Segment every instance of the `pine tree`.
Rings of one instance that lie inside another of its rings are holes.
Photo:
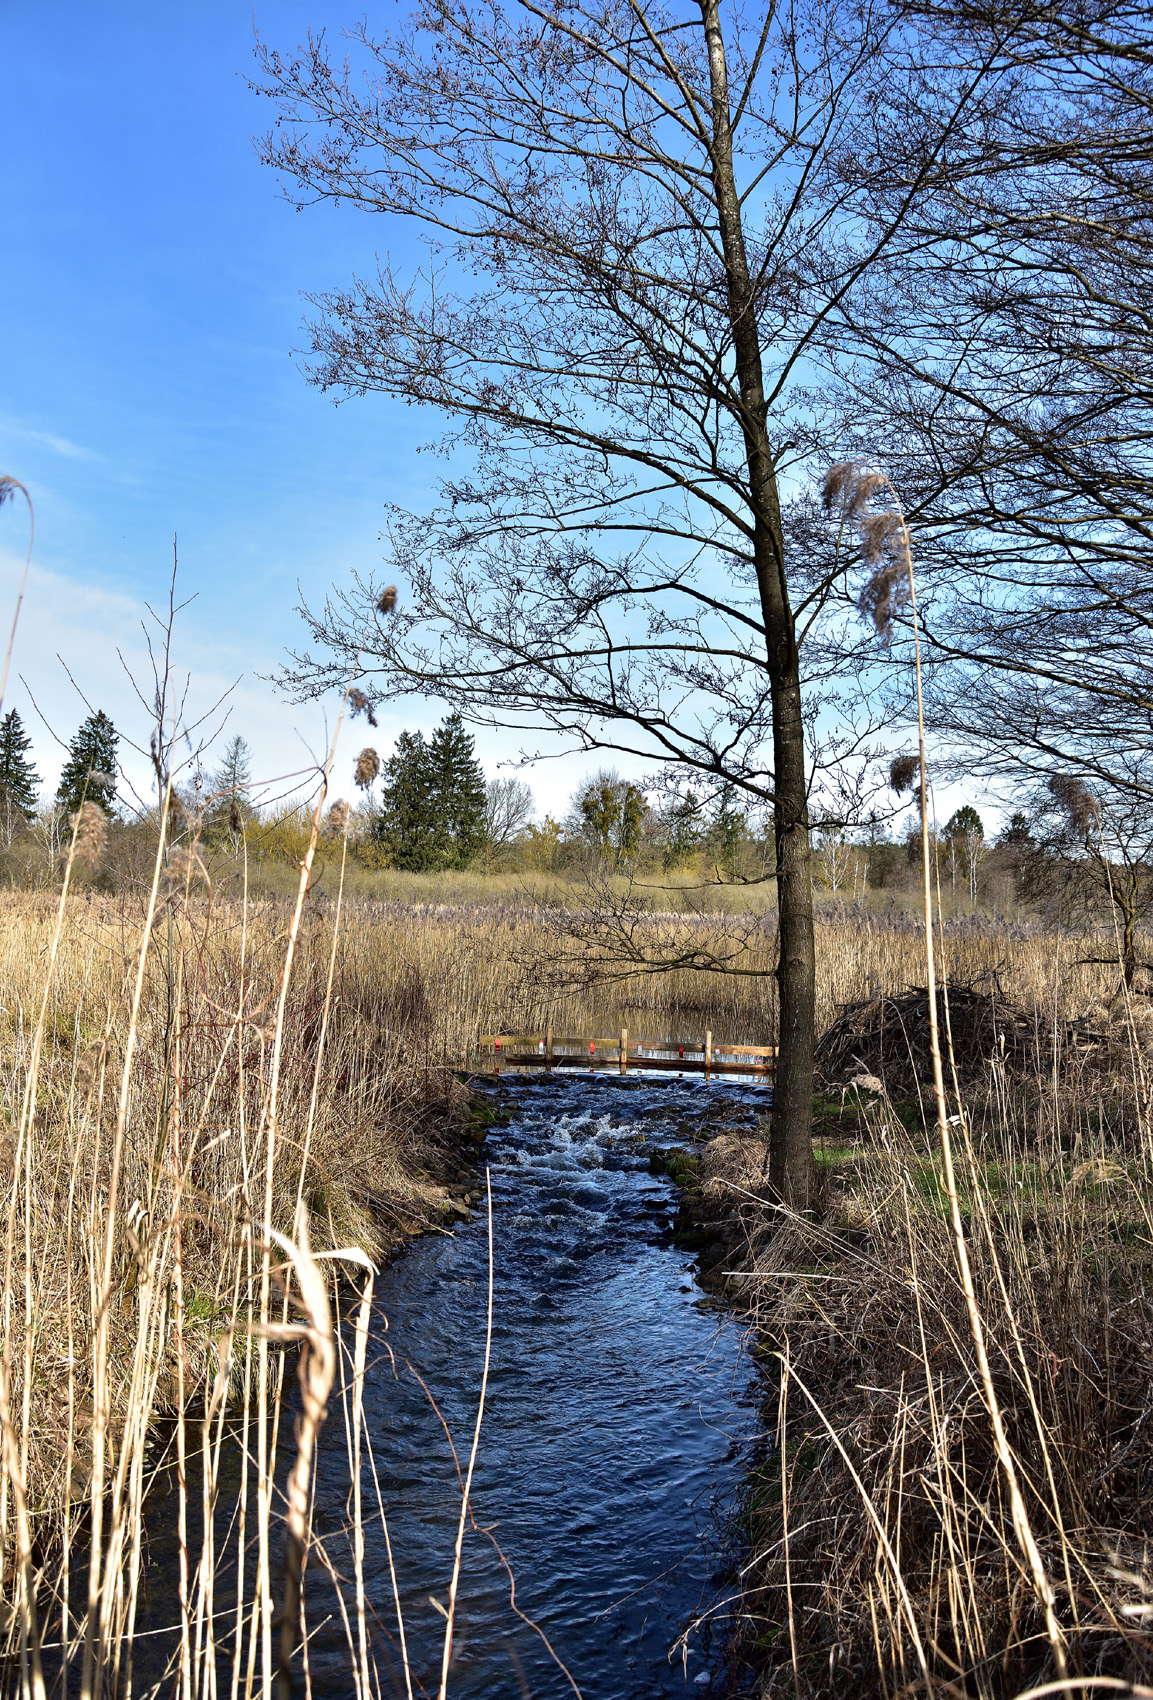
[[[459,715],[453,712],[438,726],[428,744],[428,759],[441,867],[464,867],[484,846],[486,830],[487,788],[483,769],[476,757],[473,737],[466,731]]]
[[[117,753],[119,737],[109,717],[101,711],[96,711],[82,723],[71,743],[55,798],[68,813],[76,812],[84,801],[96,802],[107,812],[111,810],[115,798]]]
[[[26,732],[17,710],[11,709],[0,721],[0,795],[8,806],[18,809],[29,820],[35,813],[37,791],[41,780],[26,753],[31,747],[31,741]]]
[[[392,756],[384,763],[384,781],[377,821],[377,835],[388,848],[394,866],[412,871],[426,871],[439,866],[439,847],[428,746],[419,732],[401,732]]]

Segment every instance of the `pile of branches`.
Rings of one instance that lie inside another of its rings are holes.
[[[877,994],[842,1006],[837,1018],[818,1043],[816,1054],[817,1080],[826,1090],[837,1090],[865,1075],[883,1083],[891,1093],[905,1094],[932,1085],[929,993],[926,987],[914,987],[897,994]],[[1036,1071],[1051,1059],[1054,1036],[1049,1023],[1013,1004],[995,985],[990,989],[962,982],[937,991],[937,1011],[947,1079],[950,1075],[949,1036],[959,1078],[964,1085],[983,1080],[991,1062],[999,1062],[1012,1072]]]

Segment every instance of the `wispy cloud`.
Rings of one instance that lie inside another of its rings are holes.
[[[9,420],[3,420],[2,425],[3,430],[15,437],[40,444],[68,459],[80,461],[95,461],[101,458],[96,451],[75,443],[69,439],[54,433],[41,430]]]

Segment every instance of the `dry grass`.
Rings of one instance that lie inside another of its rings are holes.
[[[756,1332],[773,1392],[765,1427],[777,1440],[753,1479],[746,1508],[747,1554],[734,1600],[744,1651],[762,1670],[762,1692],[807,1696],[915,1693],[1006,1697],[1048,1680],[1088,1693],[1080,1678],[1108,1678],[1123,1691],[1153,1678],[1153,1590],[1147,1505],[1153,1484],[1153,1226],[1147,1026],[1133,1009],[1087,1050],[1079,1032],[1059,1025],[1104,988],[1068,974],[1057,955],[1024,938],[1002,971],[1018,993],[1029,988],[1038,1043],[1014,1054],[995,1044],[947,1074],[959,1210],[996,1404],[1044,1580],[1039,1588],[1011,1506],[963,1287],[924,1065],[910,1099],[910,1065],[893,1058],[893,1101],[872,1082],[825,1100],[819,1156],[821,1209],[817,1221],[788,1220],[760,1203],[759,1147],[747,1138],[720,1141],[701,1171],[714,1210],[740,1219],[724,1266]],[[1053,1597],[1053,1623],[1046,1629],[1045,1593]]]
[[[191,849],[177,846],[163,858],[148,902],[6,900],[0,938],[3,1092],[7,1170],[4,1339],[0,1399],[7,1468],[0,1504],[2,1584],[14,1657],[8,1673],[21,1692],[40,1693],[37,1641],[55,1642],[84,1693],[119,1693],[129,1679],[152,1424],[161,1412],[174,1415],[180,1493],[183,1689],[198,1688],[215,1668],[211,1531],[199,1556],[187,1549],[188,1504],[212,1500],[226,1424],[249,1435],[244,1514],[259,1554],[249,1622],[234,1626],[236,1669],[248,1658],[272,1680],[273,1481],[291,1436],[279,1434],[279,1390],[286,1362],[278,1341],[303,1340],[305,1366],[337,1351],[332,1321],[314,1302],[327,1283],[315,1254],[328,1247],[354,1276],[395,1241],[443,1220],[446,1192],[429,1174],[445,1115],[463,1095],[444,1061],[448,1035],[434,1034],[426,989],[407,963],[353,948],[330,916],[280,905],[210,906]]]
[[[741,1286],[780,1385],[777,1451],[762,1468],[748,1508],[754,1551],[746,1570],[745,1637],[767,1669],[766,1693],[788,1681],[798,1694],[889,1694],[909,1687],[929,1692],[1006,1695],[1056,1675],[1042,1611],[1012,1525],[960,1286],[946,1200],[934,1155],[881,1098],[871,1108],[872,1137],[854,1153],[838,1155],[827,1212],[819,1226],[750,1224],[755,1247]],[[1070,1671],[1146,1682],[1153,1671],[1148,1635],[1147,1508],[1153,1477],[1150,1364],[1151,1222],[1146,1145],[1103,1147],[1099,1127],[1051,1124],[1042,1135],[1008,1117],[977,1127],[959,1159],[959,1191],[996,1391],[1033,1530],[1053,1589]]]
[[[208,897],[193,848],[177,846],[160,865],[152,908],[146,898],[8,896],[0,914],[0,1045],[8,1177],[4,1358],[0,1401],[7,1467],[0,1513],[13,1690],[35,1694],[36,1639],[66,1643],[72,1683],[116,1695],[128,1681],[154,1418],[172,1414],[180,1484],[182,1624],[177,1677],[184,1694],[208,1694],[221,1658],[244,1686],[275,1681],[274,1481],[295,1454],[292,1540],[309,1549],[302,1456],[279,1422],[284,1340],[302,1340],[305,1414],[323,1404],[325,1363],[346,1391],[354,1495],[362,1461],[356,1329],[342,1337],[316,1271],[342,1269],[368,1304],[371,1262],[387,1245],[442,1219],[446,1193],[434,1178],[440,1126],[463,1095],[454,1078],[482,1031],[627,1025],[638,1034],[773,1041],[773,980],[675,973],[581,991],[550,990],[538,971],[556,928],[519,886],[400,875],[391,901],[337,898],[326,873],[307,899]],[[924,1145],[887,1120],[835,1188],[818,1254],[824,1279],[753,1285],[758,1316],[826,1407],[885,1523],[900,1514],[898,1550],[925,1639],[945,1647],[1016,1646],[1033,1625],[1009,1559],[988,1532],[995,1479],[980,1429],[942,1218]],[[1130,1299],[1139,1270],[1141,1164],[1133,1146],[1102,1202],[1093,1187],[1052,1185],[1069,1171],[1069,1129],[1036,1091],[989,1104],[971,1189],[984,1301],[1007,1343],[997,1365],[1011,1405],[1028,1429],[1026,1386],[1041,1389],[1043,1431],[1078,1492],[1061,1490],[1061,1529],[1136,1538],[1137,1518],[1106,1517],[1086,1459],[1108,1443],[1110,1505],[1143,1461],[1143,1428],[1132,1412],[1147,1313]],[[893,1580],[819,1430],[795,1425],[789,1488],[830,1504],[829,1517],[794,1516],[788,1584],[799,1614],[798,1678],[820,1693],[831,1637],[855,1683],[871,1643],[880,1688],[912,1672]],[[1074,1013],[1102,995],[1105,970],[1070,967],[1042,934],[973,921],[952,926],[942,947],[955,977],[999,974],[1023,1004]],[[903,917],[830,910],[819,919],[821,1024],[844,1001],[919,981],[924,937]],[[246,1441],[238,1526],[257,1556],[236,1621],[215,1629],[212,1516],[226,1433]],[[315,1553],[348,1577],[350,1669],[367,1699],[373,1685],[356,1615],[364,1600],[354,1517],[347,1554]],[[775,1537],[762,1520],[758,1538],[769,1551],[748,1610],[757,1632],[781,1623]],[[990,1597],[980,1623],[940,1628],[961,1587],[949,1539]],[[808,1231],[791,1228],[762,1251],[782,1270],[814,1262]],[[727,919],[670,910],[646,924],[720,939]],[[776,940],[770,922],[752,918],[743,965],[770,969]],[[1114,1599],[1105,1558],[1078,1559],[1077,1586]],[[1077,1150],[1099,1154],[1103,1137],[1085,1099]],[[1059,1340],[1038,1344],[1058,1298],[1069,1306]],[[935,1536],[942,1480],[961,1498]],[[1047,1455],[1014,1430],[1028,1471]],[[989,1181],[1024,1162],[1028,1188]],[[1007,1308],[991,1260],[994,1245],[1006,1264]],[[917,1383],[921,1328],[934,1347]],[[750,1233],[764,1239],[763,1218],[747,1200]],[[1112,1366],[1104,1400],[1093,1360]],[[911,1462],[893,1465],[894,1435]]]

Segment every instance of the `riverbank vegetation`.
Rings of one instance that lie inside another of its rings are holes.
[[[823,1205],[816,1222],[783,1221],[722,1177],[744,1226],[746,1256],[730,1254],[731,1282],[756,1329],[772,1388],[766,1418],[778,1446],[756,1472],[747,1508],[750,1545],[742,1571],[745,1647],[761,1666],[764,1692],[888,1694],[905,1690],[1013,1695],[1043,1680],[1149,1682],[1151,1593],[1145,1516],[1153,1459],[1149,1432],[1150,1275],[1148,1013],[1136,1006],[1068,1026],[1059,952],[1053,949],[1051,995],[1032,1012],[1023,1046],[1012,1006],[993,1011],[993,1043],[976,1052],[958,1031],[949,1094],[960,1216],[987,1350],[989,1382],[977,1354],[931,1113],[932,1083],[895,1044],[887,1084],[842,1050],[838,1082],[827,1081],[817,1147]],[[1023,1500],[1015,1512],[989,1409],[993,1395]],[[924,1014],[905,999],[906,1036],[924,1052]],[[856,1035],[867,1042],[881,1023],[877,1004]]]
[[[7,1599],[20,1600],[21,1565],[41,1610],[8,1621],[52,1644],[72,1636],[71,1661],[83,1665],[91,1530],[104,1548],[90,1657],[115,1680],[140,1586],[148,1481],[178,1451],[182,1527],[216,1496],[223,1435],[250,1434],[247,1529],[256,1553],[241,1633],[220,1631],[239,1659],[258,1658],[274,1613],[272,1477],[293,1451],[275,1416],[285,1361],[268,1342],[280,1326],[317,1337],[308,1294],[314,1254],[350,1248],[347,1276],[413,1234],[451,1222],[472,1182],[457,1152],[475,1128],[462,1084],[481,1030],[629,1028],[640,1035],[773,1042],[773,915],[650,913],[648,943],[733,951],[746,973],[559,982],[542,970],[557,954],[558,909],[510,888],[495,901],[364,901],[320,884],[302,899],[238,899],[209,889],[192,846],[177,844],[162,860],[153,890],[6,896],[0,940],[8,1160],[6,1324],[10,1496],[3,1503]],[[764,1138],[752,1135],[744,1169],[714,1160],[708,1178],[742,1226],[731,1265],[770,1369],[786,1358],[784,1526],[779,1472],[765,1465],[748,1511],[753,1546],[740,1590],[745,1651],[780,1678],[782,1657],[812,1693],[913,1681],[921,1654],[944,1682],[974,1670],[982,1693],[1000,1691],[1046,1663],[989,1454],[916,1071],[895,1036],[919,1019],[905,992],[923,978],[924,931],[915,917],[832,904],[817,913],[818,1003],[827,1069],[816,1108],[817,1216],[780,1225],[763,1192]],[[1095,1634],[1105,1668],[1143,1669],[1134,1623],[1136,1541],[1146,1445],[1139,1395],[1144,1334],[1145,1022],[1094,949],[1043,927],[963,916],[944,926],[939,949],[949,980],[992,1009],[992,1030],[958,1034],[965,1121],[963,1195],[1012,1440],[1042,1519],[1050,1575],[1068,1594],[1072,1636]],[[186,1534],[184,1661],[207,1671],[215,1570],[227,1557]],[[155,1418],[177,1419],[168,1453],[154,1452]],[[265,1266],[266,1224],[288,1256]]]

